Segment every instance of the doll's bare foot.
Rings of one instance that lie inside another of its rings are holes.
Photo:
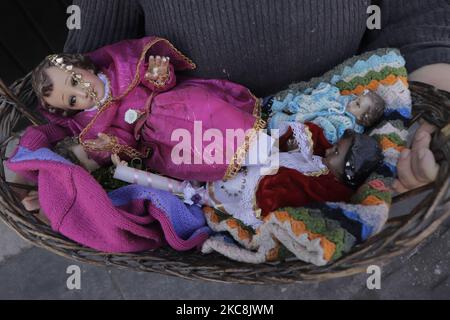
[[[169,63],[170,59],[169,57],[153,56],[149,56],[148,70],[146,74],[146,78],[153,81],[163,81],[167,79],[169,75]]]
[[[21,201],[27,211],[35,211],[40,209],[40,205],[38,197],[38,192],[36,191],[30,191],[26,197]]]

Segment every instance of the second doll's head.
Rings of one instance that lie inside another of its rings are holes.
[[[346,110],[354,115],[356,118],[357,123],[367,128],[374,126],[379,119],[383,116],[386,104],[382,97],[376,93],[371,91],[366,91],[364,94],[358,97],[347,105]]]
[[[88,58],[79,54],[60,54],[57,58],[61,58],[62,64],[57,66],[48,58],[41,62],[35,69],[32,74],[32,83],[33,89],[41,103],[48,109],[53,112],[59,110],[63,112],[80,111],[91,108],[96,104],[95,100],[88,92],[87,87],[84,86],[85,83],[90,83],[91,90],[99,97],[103,97],[105,88],[103,83],[96,73],[96,68]],[[69,73],[66,66],[71,66]]]
[[[66,138],[57,143],[53,150],[56,153],[61,156],[67,160],[71,161],[73,164],[81,166],[89,172],[93,172],[99,168],[99,165],[93,160],[89,158],[89,156],[80,144],[71,137],[66,137]]]
[[[383,155],[378,143],[374,138],[366,135],[357,133],[351,130],[347,130],[342,138],[332,147],[326,150],[324,161],[330,171],[341,181],[350,187],[355,188],[362,184],[377,167],[382,163]]]

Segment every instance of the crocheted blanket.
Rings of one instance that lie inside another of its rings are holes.
[[[278,261],[291,257],[320,266],[325,265],[340,258],[354,247],[381,231],[387,220],[392,199],[389,187],[396,178],[396,167],[400,153],[406,146],[408,133],[406,125],[411,116],[411,96],[409,91],[405,61],[397,49],[381,49],[351,58],[319,78],[291,85],[288,89],[275,95],[280,101],[290,93],[297,93],[315,87],[324,82],[337,86],[343,95],[360,94],[367,89],[375,91],[386,101],[387,106],[383,121],[373,130],[369,134],[377,139],[385,157],[383,165],[369,177],[365,184],[359,188],[350,203],[325,203],[299,208],[282,208],[265,217],[263,224],[254,230],[241,222],[212,208],[205,208],[204,211],[208,224],[217,234],[211,237],[203,244],[202,253],[209,253],[215,251],[235,260],[250,263],[260,263]]]
[[[211,230],[207,227],[201,208],[197,206],[187,206],[178,198],[170,193],[159,190],[133,185],[123,187],[107,194],[96,180],[83,168],[74,164],[45,147],[29,149],[19,144],[12,156],[7,163],[9,169],[37,183],[38,187],[40,205],[46,216],[50,220],[52,229],[81,244],[91,248],[110,253],[135,252],[154,249],[167,244],[176,250],[183,251],[198,247],[209,237]],[[20,142],[27,138],[26,131]]]

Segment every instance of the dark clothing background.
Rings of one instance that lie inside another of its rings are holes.
[[[263,96],[284,88],[290,83],[320,75],[344,60],[362,51],[383,47],[399,47],[405,55],[410,72],[424,65],[435,63],[450,63],[450,4],[448,0],[222,0],[95,0],[77,0],[73,2],[82,8],[82,30],[70,31],[65,48],[65,52],[85,52],[126,38],[138,38],[144,35],[157,35],[168,39],[197,64],[198,69],[191,74],[198,77],[229,79],[249,87],[256,95]],[[381,7],[382,19],[382,30],[369,32],[366,27],[367,9],[370,4],[377,4]]]
[[[25,75],[29,72],[48,54],[62,51],[67,37],[67,33],[66,20],[68,16],[66,13],[67,7],[73,2],[70,0],[41,0],[37,1],[23,0],[0,0],[0,76],[5,82],[9,84],[13,81]]]

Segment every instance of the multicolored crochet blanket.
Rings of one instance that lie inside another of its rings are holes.
[[[250,263],[260,263],[278,261],[291,257],[320,266],[325,265],[340,258],[354,247],[381,231],[388,218],[392,197],[389,188],[396,176],[396,166],[402,149],[406,147],[408,133],[406,125],[411,116],[411,96],[409,91],[405,61],[397,49],[381,49],[351,58],[321,77],[310,81],[293,84],[286,90],[277,94],[277,98],[281,99],[291,92],[303,91],[324,82],[337,86],[344,95],[363,93],[367,89],[375,91],[386,101],[387,106],[382,123],[368,133],[378,140],[385,156],[384,164],[370,176],[366,183],[360,187],[350,203],[326,203],[300,208],[283,208],[266,216],[262,225],[256,231],[241,222],[212,208],[205,208],[204,211],[208,224],[217,234],[211,237],[203,244],[202,253],[209,253],[215,251],[235,260]]]

